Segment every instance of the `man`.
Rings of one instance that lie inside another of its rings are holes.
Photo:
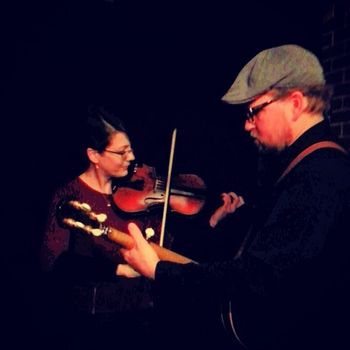
[[[229,299],[226,327],[230,329],[235,341],[232,345],[261,349],[301,349],[340,348],[347,339],[345,335],[349,322],[341,318],[348,313],[349,248],[350,198],[350,164],[345,150],[333,141],[324,114],[328,107],[330,92],[325,83],[322,67],[314,54],[303,48],[295,45],[284,45],[262,51],[246,64],[222,100],[231,104],[247,104],[247,117],[244,126],[261,152],[275,152],[274,180],[268,196],[264,196],[251,213],[252,225],[238,253],[231,260],[207,264],[178,264],[160,260],[154,251],[142,237],[135,225],[130,225],[129,230],[135,241],[134,248],[122,251],[125,259],[138,272],[154,280],[161,291],[185,291],[192,295],[207,296],[222,301]]]

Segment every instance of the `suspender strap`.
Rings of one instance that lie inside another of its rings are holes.
[[[345,154],[349,153],[342,147],[338,144],[334,142],[330,141],[321,141],[311,145],[305,149],[294,158],[279,178],[276,183],[276,185],[298,164],[301,160],[311,153],[321,148],[331,148],[336,149]]]

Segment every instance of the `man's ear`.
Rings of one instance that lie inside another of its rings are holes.
[[[301,114],[304,110],[306,106],[306,101],[302,92],[298,91],[295,91],[291,93],[289,97],[292,105],[293,119],[294,121],[298,119]]]

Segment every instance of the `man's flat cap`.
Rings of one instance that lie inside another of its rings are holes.
[[[241,104],[249,102],[261,95],[274,88],[287,88],[324,85],[325,81],[322,67],[317,57],[311,52],[297,45],[283,45],[264,50],[259,53],[247,63],[238,75],[231,87],[223,97],[222,100],[230,104]]]

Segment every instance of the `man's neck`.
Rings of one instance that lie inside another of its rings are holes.
[[[303,113],[294,124],[292,131],[292,141],[289,145],[289,146],[295,142],[298,138],[311,128],[324,120],[324,116],[321,114],[317,114]]]

